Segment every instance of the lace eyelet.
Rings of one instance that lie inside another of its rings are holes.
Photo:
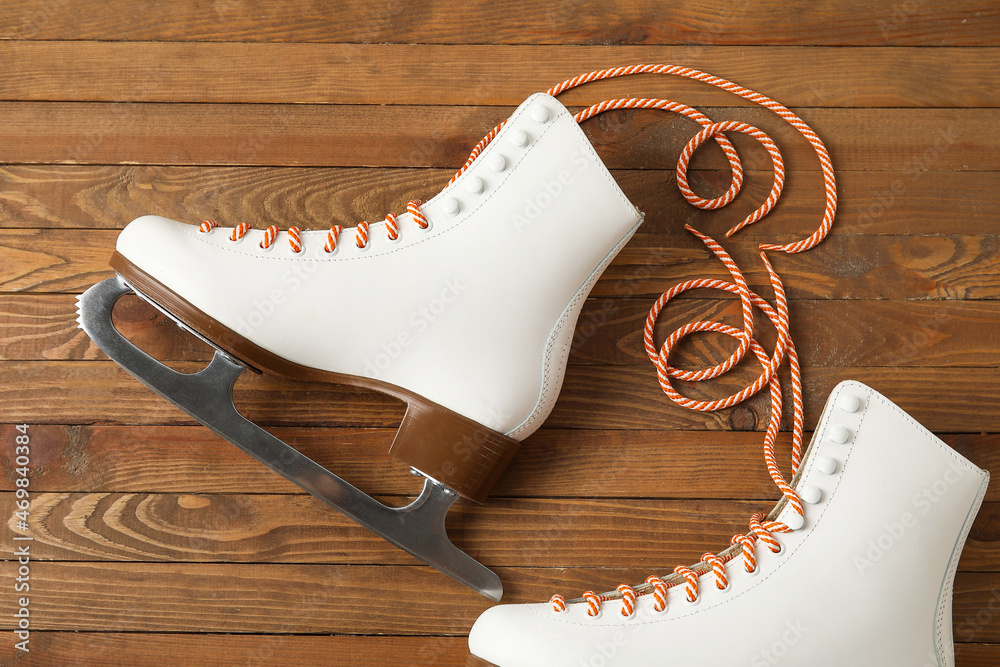
[[[785,552],[785,547],[779,541],[778,543],[779,547],[777,551],[771,550],[769,546],[768,549],[769,553],[775,556],[782,556]]]
[[[745,566],[742,569],[744,575],[750,578],[754,578],[757,577],[761,569],[760,565],[756,565],[753,570],[748,571]]]
[[[507,168],[507,160],[501,153],[495,153],[488,159],[488,165],[490,169],[497,173],[503,173]]]
[[[369,251],[372,245],[372,240],[369,236],[369,238],[363,246],[358,246],[356,238],[353,244],[353,249],[360,253],[365,253]]]
[[[805,503],[813,505],[818,504],[822,499],[822,493],[819,488],[812,486],[803,486],[798,492],[799,496]]]
[[[729,593],[732,589],[732,582],[731,578],[727,578],[726,586],[720,589],[716,581],[715,590],[721,593]]]
[[[386,240],[387,244],[392,245],[396,245],[401,242],[402,234],[398,233],[396,237],[394,238],[386,234]]]
[[[654,601],[652,608],[652,612],[657,615],[666,615],[668,612],[670,607],[666,603],[662,609],[657,609]]]
[[[418,223],[417,228],[422,232],[430,232],[433,227],[433,221],[429,218],[426,219],[427,224],[426,227],[421,227]]]
[[[295,251],[289,244],[288,248],[288,252],[289,256],[296,257],[300,257],[304,255],[306,251],[304,243],[301,243],[298,251]]]
[[[603,604],[602,607],[598,609],[597,613],[595,615],[591,615],[588,610],[587,614],[587,618],[593,620],[599,620],[604,616]]]
[[[482,194],[486,188],[485,182],[479,177],[470,175],[466,182],[466,190],[470,193],[476,195]]]
[[[226,241],[230,244],[235,245],[241,244],[244,240],[246,238],[246,234],[234,239],[232,233],[226,237]]]
[[[272,252],[276,242],[270,245],[265,247],[258,242],[258,250],[262,253],[268,254]]]
[[[528,145],[530,138],[524,130],[514,130],[510,136],[510,143],[517,148],[524,148]]]
[[[689,599],[685,592],[683,599],[685,605],[692,608],[700,605],[703,596],[699,593],[693,601]]]
[[[804,516],[799,514],[795,511],[787,512],[782,521],[793,531],[797,531],[804,528],[805,522]]]

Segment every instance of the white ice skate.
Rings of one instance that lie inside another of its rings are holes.
[[[581,667],[595,665],[641,667],[698,667],[786,665],[817,667],[953,667],[954,661],[952,630],[953,583],[961,551],[987,488],[989,476],[945,444],[879,393],[857,382],[843,382],[833,391],[793,485],[805,502],[804,525],[794,531],[772,534],[774,521],[798,526],[802,522],[784,501],[752,530],[752,539],[737,540],[732,548],[679,575],[648,579],[651,583],[577,601],[492,607],[479,618],[470,634],[471,653],[498,667]]]
[[[481,502],[522,441],[546,419],[559,393],[577,317],[594,283],[643,220],[641,214],[625,197],[571,114],[552,96],[537,93],[522,104],[480,154],[437,196],[381,223],[349,230],[287,231],[192,226],[152,215],[136,219],[120,234],[111,264],[120,276],[95,286],[81,297],[82,326],[105,352],[147,385],[250,454],[393,543],[490,598],[499,599],[502,589],[495,575],[452,545],[444,531],[444,516],[458,494]],[[390,451],[427,477],[422,496],[401,510],[384,506],[241,417],[232,405],[231,386],[245,366],[293,378],[359,385],[395,396],[409,405]],[[177,373],[139,351],[115,330],[109,317],[115,300],[132,289],[221,351],[206,370],[191,376]]]

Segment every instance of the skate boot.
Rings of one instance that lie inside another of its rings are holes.
[[[641,586],[622,585],[612,594],[587,593],[581,601],[566,601],[556,595],[548,604],[504,605],[491,608],[478,619],[470,634],[471,653],[498,667],[577,667],[600,665],[707,667],[780,664],[837,667],[953,666],[952,609],[953,582],[962,549],[987,488],[989,474],[966,460],[879,393],[858,382],[838,384],[830,397],[799,471],[791,483],[806,508],[801,517],[786,498],[766,517],[754,516],[749,533],[735,537],[731,548],[717,555],[707,554],[697,566],[677,568],[670,577],[651,577]]]

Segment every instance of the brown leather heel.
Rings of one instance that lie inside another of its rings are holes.
[[[394,456],[426,475],[446,485],[464,497],[482,503],[519,448],[519,442],[439,405],[422,401],[410,401],[407,410],[389,451]]]

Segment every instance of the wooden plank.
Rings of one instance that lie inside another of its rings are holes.
[[[154,394],[140,389],[138,383],[113,362],[0,362],[0,422],[13,423],[86,424],[91,423],[163,425],[192,424],[191,418]],[[815,367],[804,372],[806,423],[815,423],[830,391],[839,381],[849,378],[867,383],[894,400],[933,432],[1000,432],[1000,411],[992,410],[1000,393],[1000,377],[993,368],[863,368]],[[718,430],[732,427],[727,413],[698,413],[675,406],[662,392],[652,368],[591,365],[569,365],[559,400],[547,422],[549,427],[579,429],[643,429]],[[246,373],[236,382],[235,402],[249,419],[265,426],[323,426],[394,427],[401,421],[403,405],[382,394],[334,384],[295,381]],[[707,400],[727,395],[751,383],[759,371],[739,368],[712,382],[710,387],[677,383],[681,391],[692,398]],[[765,394],[759,394],[740,406],[738,424],[754,424],[763,430],[769,403]],[[191,372],[204,365],[181,362],[171,365],[181,372]]]
[[[274,0],[263,12],[258,4],[239,0],[207,8],[196,0],[178,0],[167,5],[143,4],[141,12],[122,0],[107,2],[92,0],[67,4],[65,0],[39,6],[30,0],[7,0],[0,22],[0,39],[85,39],[108,40],[289,42],[408,42],[462,44],[476,43],[647,44],[688,44],[692,58],[706,45],[724,44],[889,45],[973,46],[998,44],[1000,14],[994,4],[984,0],[886,5],[878,0],[853,0],[819,8],[807,2],[760,2],[744,5],[683,0],[665,6],[655,0],[614,0],[595,6],[573,1],[554,5],[525,2],[463,6],[462,21],[453,20],[454,4],[438,0],[382,5],[351,0],[328,6],[301,0]]]
[[[511,112],[511,107],[473,106],[266,105],[251,104],[227,105],[140,103],[0,102],[0,115],[7,120],[0,128],[0,163],[22,163],[337,166],[444,167],[462,165],[473,145]],[[1000,140],[992,130],[1000,121],[1000,109],[811,109],[800,110],[802,118],[833,147],[834,168],[853,170],[1000,170]],[[609,168],[673,168],[680,151],[695,132],[694,122],[675,114],[646,110],[625,110],[603,115],[583,125],[585,131]],[[739,120],[762,128],[780,145],[789,170],[819,170],[819,162],[809,144],[789,125],[762,107],[705,107],[704,114],[715,120]],[[733,139],[749,169],[768,170],[770,161],[752,138],[740,134]],[[693,157],[692,168],[720,169],[726,165],[723,153],[712,146]]]
[[[1000,358],[1000,301],[797,300],[791,316],[801,362],[806,366],[937,366],[996,367]],[[28,294],[0,295],[0,361],[107,359],[78,327],[74,295]],[[621,297],[587,299],[582,311],[570,355],[570,362],[646,366],[650,363],[643,346],[643,326],[652,302],[649,298]],[[117,302],[114,318],[120,332],[156,358],[165,361],[210,361],[214,349],[174,325],[172,321],[132,294]],[[741,322],[740,302],[732,298],[716,299],[687,298],[678,300],[657,320],[656,341],[663,341],[680,323],[709,320],[737,323]],[[678,367],[709,365],[727,357],[736,346],[729,337],[704,335],[679,345],[670,360]],[[775,334],[760,314],[756,336],[767,349],[773,348]]]
[[[688,46],[451,46],[427,44],[340,44],[59,41],[0,42],[0,61],[6,62],[8,75],[0,81],[0,98],[7,100],[132,102],[517,105],[528,95],[583,73],[628,63],[678,63],[723,77],[767,95],[788,106],[916,107],[1000,107],[995,74],[1000,68],[1000,50],[960,48],[706,47],[692,57]],[[649,75],[637,79],[589,84],[560,97],[568,104],[586,104],[623,94],[673,99],[694,105],[744,104],[736,95],[679,78]]]
[[[955,647],[955,661],[956,667],[983,667],[992,666],[1000,663],[1000,645],[992,644],[973,644],[957,643],[961,640],[957,640]]]
[[[326,228],[333,219],[351,227],[359,220],[379,218],[387,211],[403,211],[407,200],[416,197],[426,199],[444,187],[453,172],[449,169],[123,166],[87,165],[0,165],[0,228],[48,229],[53,228],[119,229],[132,219],[150,213],[194,223],[208,217],[230,226],[235,221],[247,222],[259,228],[278,221],[284,226],[294,224],[304,229]],[[840,201],[835,226],[836,234],[941,234],[977,235],[994,230],[1000,215],[1000,172],[914,171],[838,171],[837,178]],[[748,172],[738,204],[709,212],[689,206],[677,189],[673,170],[614,170],[614,177],[630,200],[646,214],[643,233],[676,234],[685,223],[700,229],[727,229],[741,220],[753,206],[766,200],[772,178],[770,172]],[[809,234],[815,227],[824,202],[821,178],[814,172],[790,172],[779,210],[771,221],[742,229],[739,238],[773,235],[777,230],[790,234]],[[721,195],[729,185],[728,170],[693,170],[688,174],[695,190],[707,196]]]
[[[102,630],[158,632],[319,633],[425,635],[467,634],[475,618],[492,603],[427,567],[229,564],[123,563],[68,563],[36,562],[30,574],[39,592],[31,597],[32,630]],[[496,571],[505,585],[504,602],[541,602],[560,591],[572,597],[587,589],[608,590],[623,581],[639,582],[658,566],[644,565],[603,569],[503,568]],[[1000,573],[959,573],[955,582],[954,616],[957,625],[987,607],[1000,585]],[[1000,641],[1000,615],[994,614],[978,626],[975,642]],[[15,608],[12,575],[3,573],[0,603],[7,609]],[[376,604],[390,593],[393,604]],[[0,628],[11,629],[12,621],[5,617]]]
[[[557,429],[546,426],[529,437],[492,492],[493,498],[510,497],[614,498],[629,497],[689,499],[772,499],[776,488],[763,469],[759,434],[734,431],[646,431]],[[203,494],[245,493],[248,488],[263,494],[295,494],[303,491],[200,426],[66,426],[35,424],[30,426],[32,468],[31,487],[34,492],[113,492]],[[394,429],[270,428],[273,433],[369,494],[412,495],[419,490],[406,465],[387,454]],[[951,447],[984,469],[1000,474],[1000,434],[939,434]],[[0,490],[15,490],[14,425],[0,425],[0,438],[5,456],[0,459]],[[782,433],[777,441],[777,456],[784,470],[790,455],[790,434]],[[665,481],[661,467],[648,465],[650,461],[670,461],[671,478]],[[991,485],[985,500],[1000,501],[1000,487]]]
[[[27,533],[34,538],[31,551],[34,561],[116,561],[367,564],[371,563],[417,565],[418,561],[313,498],[304,495],[134,494],[42,493],[32,496]],[[485,507],[463,502],[448,514],[450,539],[489,567],[544,567],[555,563],[568,567],[614,567],[624,562],[644,562],[652,544],[657,544],[657,562],[680,562],[695,558],[691,544],[714,544],[717,550],[729,545],[732,534],[745,532],[750,515],[771,510],[779,494],[775,491],[769,500],[745,501],[621,499],[494,499]],[[962,571],[1000,571],[1000,537],[991,530],[1000,516],[1000,503],[990,502],[981,508],[958,568]],[[13,492],[0,493],[0,506],[12,517],[15,505]],[[4,539],[4,553],[14,553],[17,543]],[[645,489],[635,484],[630,492],[644,497]],[[403,498],[380,498],[384,502],[402,504]],[[765,467],[758,463],[761,477]]]
[[[1000,296],[1000,283],[997,279],[1000,248],[997,235],[971,236],[892,236],[842,235],[835,233],[814,249],[794,256],[774,256],[772,261],[783,282],[790,299],[814,298],[915,299],[994,299]],[[592,291],[591,297],[652,295],[655,299],[666,289],[693,278],[731,279],[723,264],[709,254],[695,237],[680,234],[667,238],[637,234],[605,272]],[[754,239],[734,237],[725,241],[725,246],[740,267],[751,288],[763,295],[771,294],[768,278],[762,269]],[[721,239],[724,231],[703,230]],[[780,236],[780,243],[803,237]]]
[[[464,637],[434,635],[420,636],[364,636],[261,634],[240,635],[199,633],[181,634],[137,632],[45,632],[32,632],[30,639],[31,654],[17,656],[17,667],[56,665],[63,667],[87,667],[98,663],[103,667],[162,667],[165,655],[172,667],[254,667],[274,664],[279,656],[282,667],[314,667],[318,665],[353,667],[434,667],[463,664],[468,654],[468,640]],[[0,647],[0,661],[9,665],[14,658],[12,645],[5,644]],[[959,663],[959,667],[979,667],[983,662]]]
[[[995,299],[1000,297],[1000,248],[997,235],[842,235],[836,232],[814,249],[794,256],[773,256],[773,262],[791,299]],[[6,260],[0,267],[0,292],[79,293],[113,274],[108,263],[118,232],[110,230],[15,230],[0,230],[0,244]],[[672,234],[637,234],[612,263],[594,287],[592,297],[599,299],[643,296],[655,298],[673,285],[696,277],[731,279],[724,266],[694,237],[682,231]],[[760,236],[739,236],[723,241],[753,289],[766,296],[771,294],[770,284],[759,257]],[[768,241],[791,241],[800,237],[776,234],[766,237]],[[704,231],[722,239],[723,230],[712,228]]]
[[[1000,415],[994,420],[992,413],[1000,391],[1000,378],[994,369],[854,368],[820,367],[806,370],[803,377],[806,423],[815,423],[829,393],[838,382],[849,378],[866,383],[890,398],[932,431],[989,432],[1000,430]],[[730,428],[730,421],[720,413],[695,414],[681,409],[667,399],[660,389],[654,373],[639,368],[572,365],[568,368],[561,395],[547,423],[556,428],[607,428],[624,429],[647,428]],[[675,384],[684,395],[701,400],[715,399],[737,391],[751,382],[759,371],[755,370],[737,377],[713,380],[713,388]],[[762,392],[738,407],[740,418],[764,428],[768,412],[766,397]]]
[[[174,667],[201,667],[206,664],[222,667],[269,664],[278,654],[282,664],[291,667],[313,667],[317,664],[332,665],[371,665],[383,667],[437,667],[441,665],[462,665],[468,654],[468,643],[466,637],[426,636],[421,637],[308,635],[243,635],[98,632],[69,632],[48,631],[31,634],[32,653],[17,660],[19,667],[57,664],[66,667],[84,667],[99,659],[102,667],[161,667],[162,656],[169,655]],[[956,667],[993,667],[1000,662],[1000,645],[956,643]],[[12,648],[5,644],[0,650],[0,660],[5,660]]]
[[[934,366],[997,367],[1000,361],[1000,303],[992,301],[798,300],[792,305],[791,328],[804,367]],[[643,345],[643,328],[652,303],[647,298],[589,298],[580,317],[570,357],[571,363],[615,364],[648,366],[650,362]],[[672,302],[658,319],[655,339],[659,344],[684,323],[709,320],[738,324],[743,320],[738,299],[693,299]],[[671,363],[679,367],[705,367],[722,361],[737,348],[731,336],[702,335],[681,344],[671,356]],[[757,319],[755,336],[768,349],[773,349],[775,333],[762,314]]]

